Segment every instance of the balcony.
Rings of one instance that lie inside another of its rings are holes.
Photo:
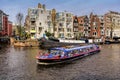
[[[36,21],[36,19],[35,18],[31,18],[30,21]]]
[[[84,29],[84,31],[88,31],[88,29]]]
[[[30,30],[30,33],[36,33],[36,30]]]

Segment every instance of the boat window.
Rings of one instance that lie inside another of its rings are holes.
[[[83,52],[86,52],[86,49],[84,47]]]
[[[73,50],[75,51],[72,53],[77,54],[79,53],[79,50]]]
[[[40,55],[44,55],[48,53],[45,51],[40,52],[42,51],[39,52]]]
[[[84,52],[83,51],[83,49],[80,49],[80,53]]]
[[[68,52],[71,54],[74,52],[72,51]]]
[[[77,50],[76,53],[79,53],[79,50]]]
[[[90,49],[93,49],[93,47],[90,47]]]
[[[60,54],[61,52],[62,51],[55,50],[51,50],[50,53],[54,55]]]
[[[72,57],[74,53],[74,51],[72,51],[67,55],[70,57]]]
[[[88,48],[85,48],[85,51],[88,52]]]
[[[91,50],[89,49],[91,48],[87,48],[87,51]]]

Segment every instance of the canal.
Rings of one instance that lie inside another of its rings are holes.
[[[91,55],[78,60],[72,62],[68,64],[64,64],[53,66],[39,66],[36,64],[36,60],[35,57],[39,50],[39,48],[33,47],[22,48],[16,47],[16,48],[9,46],[4,46],[0,51],[0,80],[120,80],[120,44],[114,44],[110,45],[101,45],[101,52],[97,54]]]

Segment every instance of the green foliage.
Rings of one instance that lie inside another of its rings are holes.
[[[52,33],[45,31],[46,36],[49,37],[53,35]]]
[[[29,38],[30,36],[31,35],[25,32],[25,28],[20,26],[17,26],[18,31],[18,35],[19,35],[21,39]]]

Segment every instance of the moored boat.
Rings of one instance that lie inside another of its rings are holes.
[[[85,56],[95,53],[99,52],[100,50],[99,46],[94,44],[90,44],[92,45],[77,46],[73,46],[61,47],[51,48],[48,52],[44,53],[41,53],[40,51],[39,55],[36,56],[37,60],[37,62],[38,64],[47,65],[55,64],[68,62],[73,60],[78,59]]]
[[[0,50],[2,48],[0,44]]]

